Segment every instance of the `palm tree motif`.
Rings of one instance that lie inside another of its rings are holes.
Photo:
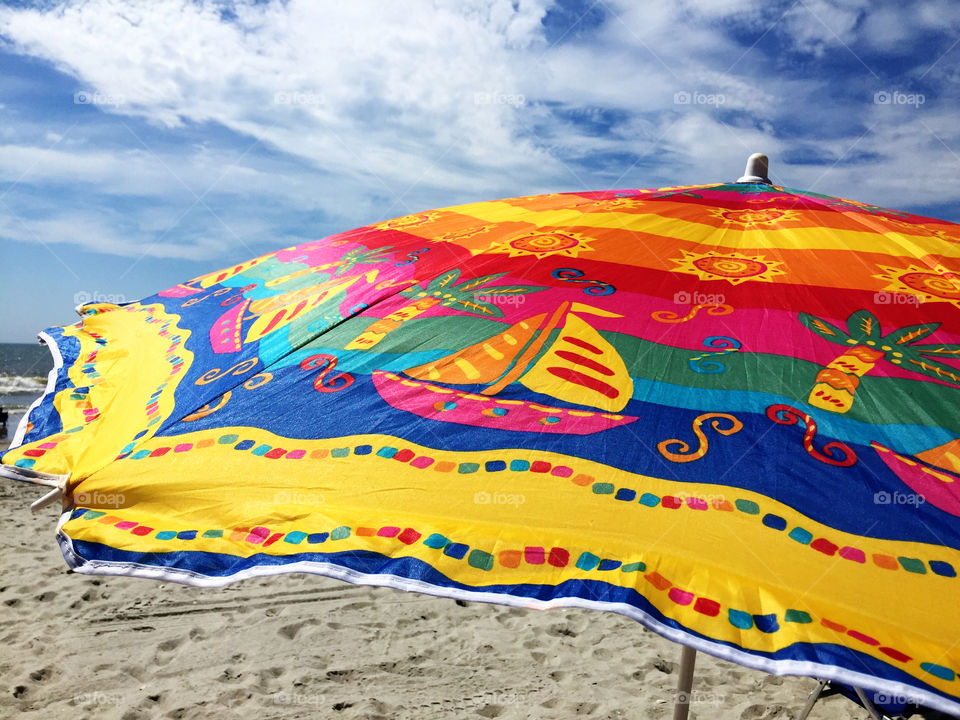
[[[346,346],[347,350],[368,349],[380,342],[387,334],[400,327],[405,322],[438,305],[445,307],[458,306],[471,313],[491,317],[503,317],[503,311],[493,303],[500,298],[530,293],[546,289],[542,286],[518,285],[483,287],[507,273],[500,273],[480,277],[455,284],[461,273],[461,269],[454,269],[433,279],[424,287],[415,285],[400,291],[399,295],[412,300],[413,302],[372,323]]]
[[[323,264],[307,266],[293,272],[277,277],[273,277],[265,281],[264,287],[270,288],[297,280],[313,273],[336,268],[330,277],[340,277],[357,265],[388,262],[394,259],[391,255],[383,254],[392,249],[392,245],[369,250],[358,248],[348,251],[338,260]]]
[[[881,326],[877,318],[867,310],[859,310],[848,317],[846,332],[826,321],[803,312],[797,317],[803,325],[830,342],[847,346],[846,350],[818,373],[807,402],[814,406],[832,412],[845,413],[851,409],[860,378],[869,372],[880,359],[928,377],[960,383],[960,371],[937,360],[944,358],[960,359],[960,344],[915,344],[936,330],[941,323],[926,323],[902,327],[886,335],[882,334]]]
[[[361,264],[369,264],[387,262],[393,260],[393,256],[381,254],[392,249],[392,246],[386,246],[379,248],[370,250],[356,249],[351,250],[344,254],[340,260],[330,265],[330,267],[336,265],[337,269],[333,276],[341,276],[350,270],[355,266]]]

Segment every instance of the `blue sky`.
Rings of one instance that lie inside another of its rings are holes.
[[[434,2],[213,2],[100,0],[80,3],[10,3],[0,8],[0,298],[3,309],[0,342],[32,342],[38,329],[74,321],[74,304],[92,297],[131,301],[210,270],[281,247],[419,210],[484,199],[556,191],[665,186],[736,179],[749,152],[769,153],[773,181],[960,222],[960,4],[950,0],[924,2],[685,0],[669,3],[562,0],[438,0]]]

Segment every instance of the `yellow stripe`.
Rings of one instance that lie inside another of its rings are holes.
[[[526,222],[541,228],[568,225],[589,228],[644,232],[700,245],[730,249],[753,248],[824,250],[837,250],[884,254],[894,257],[908,257],[913,259],[927,255],[930,239],[924,236],[920,244],[912,240],[910,235],[896,232],[879,233],[875,231],[833,230],[823,227],[801,227],[785,224],[781,227],[762,227],[746,230],[730,226],[721,227],[648,213],[591,212],[585,213],[570,209],[533,211],[503,202],[496,201],[459,206],[448,210],[490,223],[509,222]],[[960,258],[960,246],[941,241],[937,247],[937,256]]]
[[[945,650],[943,621],[960,603],[960,579],[878,568],[871,560],[872,553],[947,561],[960,568],[960,552],[936,546],[861,537],[826,527],[769,498],[731,486],[679,482],[631,473],[554,453],[538,452],[535,458],[573,469],[570,478],[530,472],[483,472],[485,460],[531,459],[521,449],[455,453],[436,450],[388,436],[366,435],[330,440],[299,440],[278,437],[260,429],[234,428],[149,440],[146,449],[209,440],[229,432],[254,443],[307,451],[303,459],[270,459],[235,450],[230,442],[154,458],[116,462],[83,481],[76,490],[94,497],[123,495],[123,502],[101,508],[109,514],[162,530],[224,530],[224,538],[159,541],[97,522],[71,520],[64,528],[72,537],[135,551],[198,550],[246,556],[261,552],[278,555],[303,552],[306,546],[277,542],[268,548],[229,537],[234,528],[263,525],[272,532],[325,532],[337,527],[398,525],[415,529],[425,537],[434,532],[492,554],[527,546],[569,549],[571,563],[565,568],[531,565],[482,571],[417,542],[409,546],[388,538],[355,536],[314,548],[320,551],[367,550],[424,560],[455,581],[475,585],[503,583],[557,584],[569,579],[597,579],[642,591],[663,613],[706,635],[762,651],[773,651],[796,641],[839,642],[873,654],[872,648],[819,625],[821,617],[866,634],[917,659],[960,667],[960,648]],[[761,512],[652,508],[596,494],[570,479],[585,474],[642,493],[755,501]],[[581,571],[574,564],[583,551],[626,562],[641,561],[681,589],[722,603],[721,615],[713,619],[670,600],[640,573]],[[849,545],[867,552],[866,564],[825,555],[761,523],[768,512],[840,546]],[[729,607],[755,614],[777,614],[782,630],[769,634],[735,629],[726,618]],[[436,461],[424,470],[375,454],[383,446],[407,448]],[[370,444],[375,452],[361,456],[311,458],[311,452]],[[810,625],[783,622],[787,608],[810,612],[816,620]],[[477,501],[481,493],[523,496],[512,504]],[[480,463],[481,471],[462,475],[456,468],[462,462]],[[869,616],[861,613],[862,597],[870,597]]]

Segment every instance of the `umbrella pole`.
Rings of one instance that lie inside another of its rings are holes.
[[[681,651],[680,669],[675,700],[673,720],[687,720],[688,716],[696,655],[696,650],[683,644]]]
[[[872,702],[868,698],[862,689],[858,687],[853,687],[856,693],[864,707],[870,714],[874,720],[883,720],[879,712]]]
[[[806,703],[797,720],[806,720],[827,684],[828,681],[823,679],[819,679],[817,685],[810,693]]]

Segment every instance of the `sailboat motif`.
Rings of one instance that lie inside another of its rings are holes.
[[[620,315],[579,303],[564,302],[549,316],[545,313],[525,318],[498,334],[431,362],[405,370],[403,374],[420,382],[413,382],[389,373],[374,373],[374,383],[383,398],[393,406],[422,416],[444,421],[514,430],[586,434],[635,421],[636,417],[612,414],[623,409],[632,396],[633,384],[624,362],[614,347],[579,315],[590,315],[615,318]],[[587,406],[601,411],[571,410],[514,400],[501,400],[494,397],[513,382],[518,382],[531,390],[569,403]],[[479,394],[470,394],[427,383],[487,385]]]
[[[915,493],[915,497],[955,516],[960,516],[960,439],[954,439],[946,443],[912,455],[901,454],[877,442],[871,442],[871,446],[887,466]]]
[[[216,353],[230,353],[239,351],[243,344],[254,342],[287,325],[351,286],[362,275],[358,275],[328,281],[278,295],[255,300],[247,299],[231,308],[212,324],[209,335],[212,350]],[[244,320],[249,320],[251,316],[255,319],[247,330],[245,337],[241,338]]]

